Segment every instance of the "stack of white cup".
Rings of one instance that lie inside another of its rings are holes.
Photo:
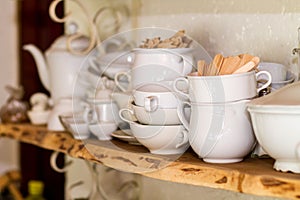
[[[271,77],[270,73],[263,71],[256,73],[252,71],[246,73],[226,75],[210,76],[199,76],[195,73],[190,74],[185,78],[179,78],[175,80],[173,87],[175,91],[189,98],[190,102],[184,102],[182,106],[178,109],[178,113],[183,124],[189,132],[189,141],[192,148],[205,162],[216,163],[230,163],[242,161],[245,156],[251,152],[256,142],[248,112],[246,111],[247,103],[258,95],[259,91],[269,86],[271,82]],[[181,91],[177,88],[178,83],[183,81],[188,85],[189,89],[188,94]],[[182,110],[187,105],[191,106],[191,116],[189,121],[184,116]],[[257,88],[257,79],[263,75],[268,78],[267,83]]]
[[[151,153],[158,154],[182,154],[189,146],[187,132],[179,119],[177,112],[177,107],[183,102],[177,97],[176,93],[173,92],[167,87],[158,83],[150,83],[152,84],[147,84],[136,89],[132,92],[133,96],[133,101],[129,108],[124,108],[119,111],[119,117],[130,124],[130,128],[133,134],[139,142],[149,149]],[[189,116],[190,109],[185,109],[185,116]],[[129,120],[136,117],[137,121]]]
[[[168,49],[145,49],[137,48],[132,51],[132,63],[131,70],[126,72],[120,72],[115,75],[115,82],[117,87],[124,93],[129,93],[133,95],[133,103],[126,108],[121,108],[119,115],[124,121],[128,122],[132,133],[140,143],[149,149],[151,153],[158,154],[182,154],[189,146],[187,133],[177,115],[177,108],[180,104],[176,95],[172,90],[172,84],[175,79],[179,77],[184,76],[191,72],[195,64],[193,56],[191,52],[193,49],[188,48]],[[132,119],[138,119],[134,122]]]

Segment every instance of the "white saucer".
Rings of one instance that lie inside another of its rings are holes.
[[[118,130],[114,132],[110,135],[123,141],[129,142],[127,143],[131,144],[136,145],[141,145],[136,139],[134,136],[126,134],[126,133],[123,132],[125,131],[120,130]],[[127,129],[126,131],[127,133]]]

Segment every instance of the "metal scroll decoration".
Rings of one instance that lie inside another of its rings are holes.
[[[86,17],[88,21],[89,25],[90,36],[90,40],[89,44],[87,48],[82,50],[76,50],[71,47],[72,41],[73,41],[85,35],[79,32],[78,32],[69,36],[67,40],[67,47],[70,52],[77,55],[85,55],[89,53],[95,46],[99,47],[101,43],[100,34],[98,33],[96,24],[97,20],[101,15],[105,11],[111,11],[113,14],[114,19],[115,17],[115,23],[111,26],[115,26],[115,30],[118,31],[123,21],[123,16],[120,10],[110,5],[99,8],[96,13],[92,17],[90,14],[84,6],[77,0],[70,0],[70,1],[75,3],[79,6]],[[59,3],[65,1],[63,0],[55,0],[50,4],[49,9],[49,14],[52,20],[59,23],[65,23],[70,15],[73,14],[70,12],[66,13],[62,18],[59,18],[56,14],[56,8]]]

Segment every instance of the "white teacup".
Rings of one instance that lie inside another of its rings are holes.
[[[287,76],[287,73],[288,69],[283,64],[270,62],[260,62],[257,68],[262,71],[267,71],[271,74],[272,78],[272,82],[278,82],[285,81]],[[263,76],[262,78],[264,78]],[[267,78],[266,76],[265,78]]]
[[[141,48],[140,48],[133,49],[134,58],[133,61],[133,68],[136,68],[145,65],[154,66],[152,65],[164,66],[173,69],[179,73],[180,74],[187,74],[191,72],[193,67],[194,65],[195,67],[195,61],[192,54],[193,49],[189,48],[174,48],[170,49],[162,48],[155,48],[149,49]]]
[[[258,92],[266,88],[271,84],[272,78],[269,72],[263,71],[257,72],[256,74],[254,70],[246,73],[226,75],[214,76],[198,76],[196,72],[189,74],[186,78],[182,77],[178,78],[174,81],[173,87],[176,92],[189,98],[191,102],[206,103],[216,103],[236,101],[244,99],[249,99],[257,96]],[[178,89],[176,85],[180,82],[185,82],[189,87],[189,91],[190,92],[186,93]],[[260,76],[264,75],[268,77],[267,82],[257,88],[257,82]]]
[[[171,68],[163,66],[164,65],[157,65],[149,66],[144,65],[139,67],[134,68],[129,71],[116,73],[115,78],[114,78],[116,86],[123,92],[130,91],[143,85],[149,83],[165,81],[171,81],[178,77],[183,76],[175,70]],[[125,78],[124,77],[128,80],[129,84],[124,84],[124,81],[120,81],[120,80]]]
[[[88,128],[91,132],[94,135],[100,140],[110,140],[112,139],[112,135],[111,134],[115,131],[116,131],[118,127],[116,123],[112,122],[99,122],[97,123],[93,123],[88,125]]]
[[[120,109],[123,108],[127,108],[129,104],[130,105],[133,100],[132,98],[132,94],[129,92],[113,92],[112,94],[111,92],[111,97],[113,101],[115,101]]]
[[[216,163],[232,163],[242,161],[244,157],[254,148],[256,141],[252,128],[249,114],[246,109],[247,103],[251,100],[242,100],[240,101],[225,103],[210,103],[206,104],[194,103],[183,103],[191,106],[191,115],[190,122],[187,121],[182,113],[182,108],[185,106],[178,108],[179,115],[185,128],[189,131],[189,141],[192,148],[205,162]]]
[[[280,88],[286,86],[284,85],[290,84],[295,81],[296,76],[291,71],[287,71],[286,78],[284,81],[280,81],[276,82],[273,81],[271,84],[271,91],[274,91]]]
[[[192,53],[192,49],[186,48],[180,49],[133,49],[133,60],[132,69],[129,71],[116,73],[114,79],[117,87],[122,91],[130,91],[146,83],[166,81],[171,81],[178,77],[186,75],[191,72],[195,63]],[[124,87],[120,81],[122,77],[127,79],[129,83],[128,87]]]
[[[188,140],[188,136],[187,132],[182,125],[159,126],[144,125],[134,122],[130,122],[130,128],[132,133],[140,143],[149,149],[151,153],[156,154],[168,155],[169,154],[181,154],[185,152],[189,146]]]
[[[117,105],[114,101],[101,100],[93,99],[89,99],[87,100],[88,104],[86,107],[84,113],[84,119],[87,123],[106,122],[111,122],[118,123],[121,121],[118,114],[119,110],[118,106]]]
[[[144,107],[139,106],[132,104],[130,107],[132,108],[124,108],[119,111],[119,114],[120,118],[126,122],[131,123],[132,121],[133,120],[128,120],[128,112],[132,117],[129,119],[136,118],[140,123],[144,124],[151,125],[177,125],[181,124],[181,122],[178,116],[177,112],[177,108],[162,108],[164,109],[159,108],[156,110],[152,112],[147,112]],[[190,116],[190,108],[185,108],[184,113],[185,117],[189,120]]]
[[[176,107],[180,104],[180,100],[178,96],[177,98],[177,94],[167,87],[157,84],[148,84],[143,86],[142,86],[137,89],[133,91],[133,95],[134,103],[138,106],[144,107],[146,111],[151,112],[155,111],[159,108],[178,108]]]

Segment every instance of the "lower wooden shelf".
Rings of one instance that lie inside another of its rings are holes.
[[[36,126],[29,124],[0,124],[0,136],[14,139],[23,142],[32,144],[43,148],[65,153],[72,157],[79,158],[102,164],[119,170],[134,173],[138,173],[145,176],[162,180],[215,188],[250,194],[265,196],[282,197],[292,199],[300,199],[300,174],[286,173],[278,172],[272,169],[274,160],[269,158],[247,158],[243,161],[239,163],[227,164],[211,164],[203,162],[190,149],[181,156],[163,156],[151,154],[147,149],[142,146],[128,144],[114,139],[110,141],[101,141],[93,139],[83,140],[85,141],[76,140],[66,132],[49,132],[45,126]]]

